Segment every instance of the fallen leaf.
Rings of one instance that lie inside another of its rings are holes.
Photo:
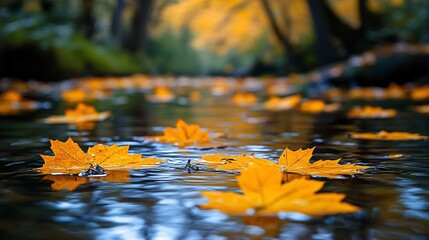
[[[43,120],[46,123],[56,124],[59,123],[80,123],[85,122],[100,121],[104,120],[110,116],[110,112],[108,111],[101,112],[97,112],[95,108],[91,106],[87,105],[83,103],[79,103],[76,108],[77,109],[68,109],[65,111],[65,115],[57,115],[49,117]]]
[[[386,156],[389,157],[387,158],[393,159],[405,157],[404,156],[403,154],[391,154]]]
[[[63,100],[74,103],[81,102],[88,100],[87,95],[84,90],[83,90],[79,88],[76,88],[74,89],[63,91],[61,95]]]
[[[50,140],[51,148],[55,155],[53,156],[40,154],[44,161],[44,165],[40,168],[38,170],[45,174],[52,174],[65,173],[76,174],[83,170],[87,169],[92,165],[98,165],[102,167],[106,170],[113,170],[130,169],[151,167],[164,160],[152,158],[142,158],[140,154],[128,154],[129,146],[117,146],[116,144],[109,146],[98,144],[88,149],[87,153],[84,153],[80,147],[70,137],[65,143],[58,140]]]
[[[300,103],[301,99],[301,95],[297,94],[282,98],[277,97],[273,97],[264,103],[264,108],[268,110],[276,111],[287,110],[291,109],[295,107]]]
[[[426,85],[417,87],[413,88],[410,95],[411,99],[416,100],[421,100],[428,99],[429,97],[429,85]]]
[[[38,108],[38,106],[37,102],[26,99],[24,99],[20,93],[16,91],[12,90],[8,90],[0,95],[0,115],[7,115],[19,113],[21,111],[23,111],[34,110]]]
[[[257,98],[254,94],[250,93],[236,93],[232,98],[232,102],[237,105],[240,106],[251,106],[257,103]]]
[[[65,190],[72,191],[76,190],[79,185],[85,184],[92,181],[106,181],[110,182],[129,183],[130,181],[130,173],[127,171],[109,171],[105,177],[84,177],[69,175],[47,175],[41,180],[48,180],[53,181],[51,188],[56,191]]]
[[[283,184],[282,179],[283,173],[276,167],[266,167],[262,168],[256,165],[252,165],[242,171],[240,176],[237,176],[237,181],[243,194],[239,194],[234,192],[208,191],[202,191],[201,193],[204,197],[208,198],[209,202],[198,207],[204,209],[216,209],[227,214],[250,215],[273,215],[282,212],[297,212],[312,216],[319,216],[332,214],[351,213],[359,211],[359,208],[346,202],[340,202],[345,198],[345,194],[335,193],[316,193],[323,187],[324,182],[313,180],[299,179]]]
[[[171,90],[169,88],[165,87],[156,87],[153,94],[147,96],[147,98],[150,102],[163,103],[171,102],[175,97],[175,96]]]
[[[381,132],[373,133],[370,132],[362,133],[351,132],[347,134],[352,138],[356,139],[375,140],[388,140],[392,141],[397,140],[421,140],[429,138],[427,136],[423,136],[417,133],[399,132],[395,132],[379,131]]]
[[[309,100],[302,103],[301,102],[300,109],[301,111],[311,113],[330,112],[332,112],[337,110],[340,108],[340,104],[338,103],[326,104],[324,101],[320,100]]]
[[[197,159],[194,161],[213,167],[218,170],[233,171],[240,171],[245,169],[251,165],[255,164],[262,167],[267,166],[276,166],[276,164],[271,161],[264,159],[256,158],[252,155],[246,155],[244,154],[236,156],[232,155],[220,155],[214,154],[216,155],[202,155],[201,158],[203,159]]]
[[[413,110],[419,113],[425,113],[423,114],[429,113],[429,105],[420,105],[422,106],[417,106],[413,107]]]
[[[189,125],[183,121],[184,120],[179,119],[176,124],[176,128],[168,127],[165,128],[163,136],[147,137],[143,138],[149,140],[172,144],[176,145],[180,147],[193,146],[209,146],[210,140],[207,132],[200,130],[200,126],[193,124]],[[215,147],[214,145],[210,147]]]
[[[394,109],[384,109],[380,107],[364,106],[363,108],[361,107],[356,107],[350,110],[347,115],[350,118],[389,118],[393,117],[397,115],[397,111]]]
[[[298,149],[296,152],[286,148],[278,160],[278,164],[284,171],[322,177],[336,178],[340,175],[362,174],[361,170],[363,169],[370,168],[367,166],[358,166],[354,164],[338,164],[341,159],[333,160],[319,160],[312,163],[310,161],[313,152],[316,147],[305,149]]]

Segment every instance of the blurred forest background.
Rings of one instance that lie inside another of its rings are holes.
[[[138,73],[161,75],[189,75],[276,76],[287,75],[293,72],[301,73],[343,62],[351,63],[366,73],[366,80],[399,78],[408,80],[426,75],[429,68],[428,48],[429,38],[429,1],[406,0],[211,0],[16,0],[0,0],[0,77],[8,77],[52,81],[81,76],[117,76]],[[340,72],[347,73],[347,66]],[[398,52],[398,45],[402,50]]]

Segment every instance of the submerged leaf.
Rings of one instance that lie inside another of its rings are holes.
[[[54,156],[46,155],[40,155],[44,161],[44,165],[39,170],[46,174],[65,173],[75,174],[87,169],[92,165],[99,165],[108,170],[110,170],[144,168],[158,163],[165,160],[150,158],[141,158],[141,154],[128,154],[129,146],[118,146],[115,144],[111,146],[107,146],[99,144],[89,148],[86,155],[79,146],[70,137],[65,143],[58,140],[50,140],[51,144],[51,148],[55,155]]]
[[[356,139],[375,140],[386,140],[390,141],[399,140],[421,140],[429,138],[427,136],[423,136],[417,133],[399,132],[393,132],[381,131],[376,133],[365,132],[367,133],[362,133],[350,132],[349,135],[352,138]]]
[[[209,202],[199,207],[203,209],[216,209],[228,214],[241,214],[272,215],[281,212],[298,212],[312,216],[319,216],[331,214],[350,213],[358,211],[359,208],[348,203],[340,202],[345,198],[345,194],[335,193],[320,193],[316,194],[323,186],[325,182],[303,179],[297,179],[285,184],[282,183],[282,174],[278,168],[270,166],[266,167],[261,167],[256,165],[253,165],[242,171],[241,175],[237,177],[237,181],[243,193],[239,194],[234,192],[208,191],[201,192],[202,195],[208,198]]]

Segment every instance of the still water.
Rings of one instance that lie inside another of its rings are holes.
[[[230,96],[213,96],[203,91],[201,100],[193,102],[182,96],[170,103],[149,103],[141,92],[116,91],[111,99],[93,102],[98,110],[110,110],[113,114],[108,120],[97,123],[91,130],[81,130],[66,124],[50,125],[40,122],[41,118],[63,113],[66,104],[48,99],[52,108],[13,116],[0,116],[0,239],[228,239],[232,238],[247,239],[271,238],[298,239],[429,239],[429,141],[366,141],[347,138],[347,131],[374,132],[382,130],[417,132],[423,135],[429,135],[429,115],[415,113],[407,107],[415,103],[403,100],[371,102],[376,105],[399,108],[399,114],[396,118],[375,120],[367,119],[354,120],[346,118],[346,111],[352,106],[361,102],[346,102],[340,111],[332,113],[308,114],[295,110],[278,112],[269,112],[257,107],[242,107],[231,105]],[[278,217],[229,216],[213,210],[209,211],[199,209],[197,205],[206,202],[199,192],[205,190],[238,191],[234,173],[203,171],[189,173],[183,169],[187,160],[197,158],[202,154],[224,153],[231,154],[253,153],[258,157],[276,160],[286,146],[293,150],[316,146],[314,159],[334,159],[340,157],[346,162],[374,166],[364,175],[328,180],[323,190],[343,193],[347,195],[346,201],[363,208],[361,212],[314,219],[297,214],[284,214]],[[39,154],[51,154],[49,139],[66,140],[69,135],[84,149],[97,143],[125,145],[130,145],[130,153],[141,153],[145,157],[157,157],[169,160],[155,168],[130,171],[129,181],[104,181],[100,179],[87,179],[73,191],[51,189],[52,182],[31,169],[43,166],[43,162]],[[140,136],[161,135],[165,126],[174,126],[179,117],[191,124],[198,124],[211,132],[227,134],[227,138],[220,140],[229,147],[223,149],[179,149],[173,146],[141,140]],[[387,155],[402,154],[401,158],[389,159]]]

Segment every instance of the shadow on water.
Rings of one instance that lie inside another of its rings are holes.
[[[428,141],[396,141],[392,142],[355,140],[346,137],[348,131],[358,132],[386,130],[417,132],[429,136],[428,117],[401,108],[398,118],[378,120],[358,120],[346,119],[344,111],[312,115],[293,110],[285,112],[269,112],[258,109],[250,111],[246,108],[233,106],[225,99],[213,96],[197,103],[184,103],[176,102],[160,104],[146,102],[141,93],[119,94],[113,100],[94,102],[98,109],[112,111],[112,117],[95,125],[93,129],[79,130],[75,126],[42,124],[39,119],[60,112],[63,106],[58,105],[53,108],[28,115],[0,118],[0,235],[3,239],[12,238],[51,239],[112,239],[116,238],[133,239],[137,238],[156,239],[207,239],[219,237],[232,238],[333,239],[424,239],[428,232],[427,224],[429,219]],[[215,211],[200,210],[197,205],[206,202],[199,192],[205,190],[238,191],[235,174],[221,172],[201,171],[189,174],[184,169],[187,159],[193,159],[203,154],[219,152],[232,154],[253,153],[257,156],[275,161],[286,146],[293,149],[317,146],[314,159],[333,159],[341,157],[346,162],[374,166],[364,175],[351,177],[341,180],[329,180],[323,191],[335,191],[347,194],[347,201],[363,208],[360,213],[313,219],[297,214],[285,214],[280,217],[228,216]],[[76,183],[74,191],[63,190],[57,191],[52,190],[53,181],[32,170],[44,164],[38,154],[51,154],[49,147],[49,138],[65,140],[70,135],[84,149],[97,143],[125,145],[130,145],[130,153],[141,153],[146,157],[161,157],[169,160],[156,168],[132,170],[125,181],[115,181],[87,179]],[[224,133],[228,137],[224,140],[229,148],[218,150],[178,149],[172,146],[135,140],[135,137],[161,134],[165,126],[173,126],[178,118],[197,124],[211,131]],[[264,121],[251,122],[242,120],[245,114]],[[401,158],[391,159],[387,157],[392,154],[403,154]]]

